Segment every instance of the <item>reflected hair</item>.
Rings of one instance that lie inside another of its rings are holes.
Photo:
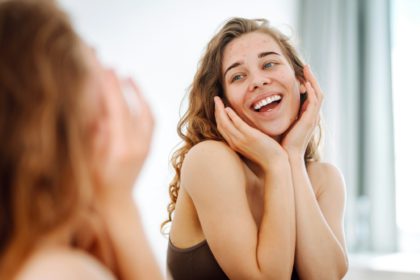
[[[82,97],[88,71],[82,51],[82,42],[73,29],[66,14],[58,9],[54,1],[40,0],[0,1],[0,171],[0,279],[12,279],[22,265],[41,242],[57,232],[66,232],[79,215],[92,196],[91,180],[88,173],[87,161],[88,149],[84,127]]]

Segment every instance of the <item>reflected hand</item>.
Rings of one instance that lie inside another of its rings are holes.
[[[148,154],[152,137],[154,122],[152,114],[148,105],[144,99],[138,88],[132,79],[126,79],[120,82],[113,71],[107,70],[104,74],[102,90],[100,97],[104,107],[104,113],[102,118],[99,122],[95,137],[94,152],[96,167],[96,174],[101,187],[99,191],[106,195],[109,193],[112,197],[116,193],[131,194],[136,179]],[[124,93],[122,89],[122,86],[126,89]]]

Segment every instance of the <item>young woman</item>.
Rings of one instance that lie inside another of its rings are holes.
[[[125,102],[118,79],[112,71],[103,69],[97,60],[93,51],[78,37],[65,14],[57,8],[53,1],[37,0],[14,0],[0,2],[0,208],[0,279],[161,279],[161,275],[139,221],[139,216],[132,194],[133,184],[147,155],[152,134],[153,122],[151,112],[133,82],[129,79],[122,83],[130,89],[132,108]]]
[[[209,43],[193,82],[190,93],[188,110],[178,125],[178,132],[184,141],[183,146],[176,151],[172,159],[176,174],[170,185],[171,202],[168,208],[169,218],[164,224],[172,221],[167,259],[169,271],[174,279],[341,279],[347,271],[347,258],[342,224],[345,199],[345,186],[339,171],[331,165],[319,161],[318,148],[319,116],[323,93],[309,67],[305,66],[285,36],[268,25],[268,21],[233,18],[227,22]]]

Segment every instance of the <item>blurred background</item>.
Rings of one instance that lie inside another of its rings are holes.
[[[345,279],[420,279],[420,177],[418,173],[420,154],[420,108],[419,70],[420,62],[420,0],[299,0],[249,0],[213,1],[185,0],[172,1],[168,0],[59,0],[62,7],[68,12],[81,35],[96,51],[106,66],[115,68],[120,75],[135,77],[155,113],[156,123],[153,146],[147,163],[139,179],[135,195],[141,211],[146,231],[162,270],[165,270],[167,238],[160,233],[160,225],[167,217],[166,207],[169,201],[168,184],[173,174],[169,158],[180,140],[176,133],[176,125],[186,105],[182,102],[192,81],[199,60],[207,43],[220,26],[230,17],[265,18],[289,36],[316,74],[325,93],[323,112],[325,123],[324,159],[338,166],[343,173],[347,184],[347,202],[345,226],[347,243],[350,254],[350,272]]]

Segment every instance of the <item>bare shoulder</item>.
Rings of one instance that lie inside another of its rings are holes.
[[[238,154],[234,151],[226,144],[220,141],[207,140],[197,144],[189,150],[184,160],[183,165],[182,172],[188,172],[189,168],[190,169],[206,168],[201,170],[206,172],[212,170],[222,170],[227,167],[228,167],[230,171],[237,170],[241,170],[243,166],[242,162]]]
[[[211,183],[220,180],[229,180],[229,178],[233,179],[240,184],[246,180],[245,177],[244,165],[239,155],[226,144],[220,141],[209,140],[198,143],[190,149],[185,158],[183,164],[181,171],[181,181],[183,186],[196,188],[196,186],[201,186],[196,182],[202,182],[205,180],[212,185]]]
[[[211,140],[207,140],[197,144],[190,149],[186,156],[186,160],[191,161],[191,160],[196,161],[207,161],[224,159],[233,161],[240,160],[239,156],[225,143],[220,141]]]
[[[64,280],[77,279],[108,280],[115,279],[106,267],[100,264],[96,259],[81,251],[68,248],[53,248],[48,249],[44,249],[37,252],[29,259],[20,272],[17,278],[19,280],[28,280],[41,279],[45,280],[60,279]]]
[[[326,192],[331,193],[335,193],[338,195],[344,195],[345,191],[345,185],[342,173],[337,167],[329,163],[325,162],[312,162],[307,164],[307,168],[309,176],[314,186],[315,192],[317,193],[317,197],[322,194]]]

